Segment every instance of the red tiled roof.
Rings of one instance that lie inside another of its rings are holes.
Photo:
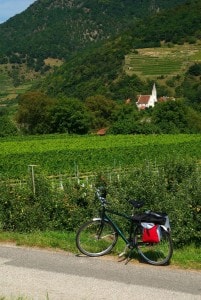
[[[109,128],[103,128],[97,131],[97,135],[101,135],[99,136],[104,135],[105,135],[108,129]]]
[[[137,104],[146,104],[144,105],[148,104],[150,97],[150,95],[140,95],[138,98]]]

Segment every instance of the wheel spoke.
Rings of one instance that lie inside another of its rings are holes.
[[[78,248],[82,253],[87,255],[90,256],[98,256],[106,254],[112,250],[117,241],[118,235],[114,228],[113,227],[109,222],[98,220],[94,220],[96,221],[91,221],[83,225],[79,230],[76,237],[76,243]]]
[[[162,228],[161,229],[161,234],[160,241],[156,243],[147,243],[142,241],[142,237],[143,231],[142,227],[139,226],[136,231],[135,237],[135,241],[138,252],[143,259],[150,264],[157,265],[163,265],[167,264],[170,260],[172,255],[173,250],[171,238],[169,233]]]

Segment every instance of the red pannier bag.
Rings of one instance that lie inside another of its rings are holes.
[[[142,241],[148,243],[158,243],[160,240],[160,236],[159,225],[154,225],[153,227],[149,229],[145,228],[143,228],[143,230]]]

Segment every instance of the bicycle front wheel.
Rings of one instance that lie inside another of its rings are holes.
[[[140,225],[136,228],[135,235],[135,243],[139,254],[143,259],[146,262],[152,265],[164,265],[168,264],[172,256],[173,252],[173,246],[171,237],[169,232],[168,232],[162,227],[160,227],[160,241],[156,243],[150,243],[144,242],[142,241],[143,229]]]
[[[88,256],[90,256],[95,257],[104,255],[109,253],[115,245],[117,241],[118,237],[118,233],[117,232],[111,223],[107,221],[99,219],[95,219],[88,222],[82,225],[78,231],[76,237],[76,245],[80,252]]]

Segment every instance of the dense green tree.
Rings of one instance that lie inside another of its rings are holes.
[[[91,123],[91,116],[87,111],[83,103],[77,99],[72,98],[70,99],[65,98],[59,99],[54,99],[47,96],[41,93],[33,92],[29,92],[19,97],[18,111],[16,115],[16,119],[22,131],[26,133],[33,134],[58,133],[68,132],[69,133],[85,134],[89,131]]]
[[[95,129],[103,127],[107,127],[110,125],[113,120],[113,115],[118,106],[116,102],[110,99],[108,99],[104,96],[100,95],[95,95],[97,96],[92,96],[87,98],[85,101],[85,105],[89,112],[92,114],[93,118],[93,128]]]
[[[18,111],[16,115],[16,120],[20,127],[23,132],[31,134],[39,134],[48,133],[50,130],[49,119],[49,112],[50,108],[54,105],[55,101],[55,100],[41,93],[37,92],[28,92],[24,94],[19,96],[18,101]]]
[[[54,106],[50,109],[50,131],[53,133],[65,133],[63,132],[69,133],[84,134],[88,133],[89,130],[91,125],[91,117],[89,113],[87,111],[84,105],[80,100],[73,98],[64,98],[57,100],[57,101]]]
[[[8,58],[7,57],[3,55],[2,57],[0,54],[0,64],[7,64],[8,62]]]
[[[110,129],[110,133],[117,134],[127,134],[134,133],[138,123],[140,117],[136,107],[135,103],[132,102],[127,104],[125,103],[124,102],[121,106],[120,104],[118,108],[113,114],[113,117],[114,121]]]
[[[4,117],[0,117],[0,137],[4,137],[17,135],[17,129],[14,123],[10,120],[8,116],[2,116]]]
[[[3,107],[3,108],[0,109],[0,137],[3,137],[17,135],[17,128],[11,118],[10,118],[8,109]]]
[[[201,63],[196,63],[191,66],[190,67],[187,73],[194,76],[201,76]]]
[[[201,63],[197,63],[190,66],[190,67],[186,73],[182,84],[180,88],[185,99],[187,104],[195,109],[200,111],[201,113]]]
[[[200,111],[193,109],[189,107],[188,108],[187,117],[188,125],[190,129],[191,132],[194,133],[201,133],[201,108],[200,106]]]
[[[189,110],[188,106],[185,105],[184,101],[168,101],[166,102],[157,104],[153,111],[152,120],[153,124],[159,127],[163,133],[186,133],[199,132],[200,125],[199,124],[201,120],[201,116],[200,114],[192,114],[193,110]],[[195,120],[198,125],[193,124]],[[193,116],[194,115],[194,119]]]
[[[129,76],[125,74],[121,74],[121,76],[119,76],[117,80],[113,81],[110,86],[110,90],[114,99],[119,99],[124,100],[129,98],[134,99],[136,98],[137,93],[139,93],[139,91],[145,90],[145,83],[136,75]]]

